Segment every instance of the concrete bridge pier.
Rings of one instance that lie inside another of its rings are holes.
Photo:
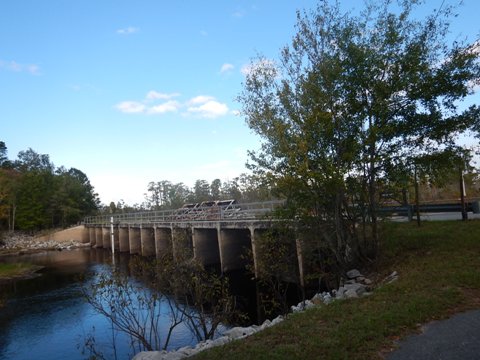
[[[175,259],[185,259],[193,257],[193,253],[192,234],[191,228],[172,227],[171,232],[172,230],[172,243],[173,255]]]
[[[100,248],[103,247],[103,231],[101,226],[97,227],[95,227],[95,233],[96,245],[97,249],[99,246]]]
[[[141,243],[141,252],[142,256],[152,256],[156,255],[155,244],[155,238],[154,229],[151,227],[141,227],[140,231]]]
[[[103,248],[110,249],[111,247],[111,231],[110,227],[104,227],[106,226],[102,227],[102,234]]]
[[[129,227],[129,248],[130,254],[141,254],[142,249],[141,248],[141,232],[139,227]]]
[[[118,226],[114,226],[114,242],[115,252],[119,251],[119,234],[120,230]]]
[[[90,245],[91,247],[95,247],[96,243],[96,236],[95,227],[92,227],[88,228],[89,235],[89,239]]]
[[[250,229],[220,229],[219,234],[219,247],[221,263],[221,268],[223,272],[244,269],[248,263],[247,259],[248,251],[252,249]]]
[[[170,228],[158,227],[154,227],[155,250],[157,259],[161,258],[164,255],[172,251],[172,232]]]
[[[194,257],[199,260],[202,264],[206,266],[218,264],[220,263],[220,254],[218,240],[218,230],[214,229],[192,228],[192,233],[193,247]]]
[[[119,241],[119,246],[118,248],[120,252],[128,252],[130,251],[129,242],[129,228],[120,226],[118,229],[119,233],[118,237]]]
[[[262,229],[256,229],[250,225],[249,229],[251,241],[252,253],[254,268],[254,274],[257,279],[259,275],[258,270],[258,260],[257,253],[256,240],[259,235],[260,230]]]

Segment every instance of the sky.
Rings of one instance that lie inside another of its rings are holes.
[[[313,9],[317,2],[313,0],[210,0],[201,1],[125,0],[0,0],[0,140],[6,143],[9,159],[15,159],[19,151],[31,148],[40,154],[48,154],[55,166],[74,167],[86,173],[104,205],[122,200],[131,205],[143,202],[148,182],[166,180],[192,186],[197,179],[228,181],[246,171],[247,150],[259,149],[260,140],[248,127],[239,112],[240,104],[235,100],[241,91],[245,75],[252,58],[259,54],[275,59],[283,46],[288,44],[295,32],[296,10]],[[472,41],[478,38],[479,29],[480,0],[465,0],[451,26],[452,34]],[[361,5],[360,0],[343,0],[342,7],[350,10]],[[438,8],[444,0],[427,0],[426,9]]]

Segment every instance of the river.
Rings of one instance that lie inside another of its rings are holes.
[[[87,359],[91,354],[86,344],[93,334],[95,341],[95,349],[107,359],[130,359],[133,355],[128,338],[121,334],[113,334],[110,322],[102,315],[95,312],[82,295],[82,282],[79,275],[87,282],[98,273],[112,271],[112,257],[110,252],[100,249],[78,249],[65,251],[49,251],[12,258],[5,258],[0,261],[17,261],[28,262],[44,266],[38,277],[0,285],[0,295],[7,298],[6,306],[0,309],[0,360],[19,360],[28,359],[45,360],[66,359],[70,360]],[[195,344],[197,341],[186,326],[181,325],[176,328],[168,348],[172,349]],[[129,254],[118,254],[115,258],[116,266],[128,263]],[[115,351],[112,345],[112,336],[116,338],[116,346]]]

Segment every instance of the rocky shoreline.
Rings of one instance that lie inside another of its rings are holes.
[[[73,240],[62,241],[62,242],[51,240],[39,240],[34,236],[18,232],[6,233],[0,240],[0,255],[13,255],[11,256],[50,250],[55,250],[59,251],[63,250],[67,250],[84,247],[89,247],[90,243],[83,243]]]

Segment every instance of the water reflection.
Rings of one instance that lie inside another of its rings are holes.
[[[82,354],[86,337],[95,329],[96,348],[105,354],[105,358],[113,358],[111,326],[107,320],[97,313],[84,301],[79,276],[83,275],[87,281],[97,272],[111,271],[112,257],[110,252],[99,249],[80,249],[60,252],[53,251],[21,256],[15,259],[5,258],[0,261],[23,261],[45,266],[41,272],[41,276],[33,279],[23,280],[1,285],[0,293],[9,299],[5,307],[0,310],[0,359],[67,359],[72,360],[88,358],[88,354]],[[176,332],[170,343],[170,349],[195,343],[188,329],[183,328]],[[123,334],[117,334],[117,352],[119,359],[129,359],[132,355],[127,338],[122,339]],[[116,266],[127,268],[129,255],[119,254],[115,258]]]

